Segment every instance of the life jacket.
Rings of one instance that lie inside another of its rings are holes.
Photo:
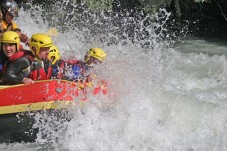
[[[84,62],[80,60],[76,60],[76,61],[71,62],[73,61],[69,62],[69,64],[74,65],[75,70],[77,66],[78,67],[80,68],[80,75],[85,76],[85,73],[89,71],[91,68],[90,66],[89,66]]]
[[[30,78],[33,80],[47,80],[51,78],[52,72],[52,65],[50,61],[49,60],[43,61],[39,60],[36,58],[31,58],[29,55],[28,57],[31,61],[31,67]]]
[[[85,62],[81,61],[79,63],[81,67],[82,71],[81,69],[81,75],[86,79],[84,81],[87,83],[91,83],[92,79],[90,71],[93,67],[86,64]]]
[[[15,22],[13,20],[11,23],[7,24],[5,20],[1,20],[0,23],[0,32],[13,31],[20,31],[20,30]]]
[[[63,72],[65,64],[65,63],[61,58],[59,61],[58,59],[54,65],[52,65],[52,78],[55,79],[56,78],[61,79],[63,76]]]
[[[75,60],[69,60],[65,61],[64,71],[63,75],[64,79],[65,79],[76,82],[83,82],[81,83],[85,82],[85,79],[84,74],[87,70],[87,67],[83,61],[77,60],[73,59]]]

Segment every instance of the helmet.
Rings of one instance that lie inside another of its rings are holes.
[[[48,58],[50,61],[51,59],[53,66],[56,62],[57,61],[61,58],[59,50],[56,46],[52,45],[54,46],[51,46],[49,51]]]
[[[93,57],[101,61],[105,61],[104,60],[107,54],[101,49],[99,48],[91,48],[87,53],[85,57],[85,62],[89,61],[91,56],[92,57]]]
[[[18,4],[13,0],[4,0],[1,5],[2,11],[4,16],[6,13],[7,12],[8,12],[15,17],[18,17]]]
[[[7,31],[3,33],[1,38],[0,41],[2,43],[15,43],[17,47],[17,52],[19,50],[20,44],[20,40],[19,36],[16,32],[12,31]]]
[[[39,33],[32,35],[32,36],[30,40],[30,48],[32,52],[35,56],[39,54],[41,46],[42,47],[49,47],[53,46],[52,40],[48,35],[40,33]],[[35,50],[33,49],[34,47],[35,49]]]

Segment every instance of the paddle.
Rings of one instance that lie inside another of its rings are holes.
[[[50,28],[46,33],[48,35],[52,37],[54,37],[58,35],[58,30],[57,29],[53,27],[54,28]]]

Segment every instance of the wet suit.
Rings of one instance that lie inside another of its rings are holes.
[[[10,59],[6,62],[3,68],[3,70],[2,81],[8,84],[17,84],[22,83],[24,78],[27,77],[29,77],[30,71],[29,69],[30,65],[31,64],[29,59],[21,54],[21,56],[17,57],[14,59]]]
[[[17,52],[16,54],[20,53],[18,56],[9,58],[8,60],[4,66],[3,71],[2,81],[8,84],[16,84],[23,83],[23,79],[26,78],[30,78],[33,80],[43,80],[50,79],[50,77],[52,73],[51,63],[47,60],[39,62],[40,61],[35,60],[33,54],[32,56],[31,52]]]

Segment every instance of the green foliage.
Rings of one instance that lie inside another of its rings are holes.
[[[112,1],[114,0],[87,0],[86,3],[88,7],[91,11],[95,11],[108,10],[112,10]]]
[[[138,0],[140,1],[142,5],[140,7],[140,9],[146,10],[144,11],[152,14],[153,14],[157,12],[161,5],[164,5],[169,6],[172,0]]]
[[[195,3],[200,3],[211,2],[211,0],[73,0],[71,1],[75,4],[83,4],[85,3],[89,10],[93,11],[112,10],[113,8],[113,2],[119,1],[120,5],[121,5],[122,9],[129,8],[136,8],[145,10],[145,12],[150,13],[156,13],[159,9],[159,8],[163,6],[167,6],[169,7],[171,3],[174,3],[174,5],[176,8],[179,14],[180,14],[180,3],[186,6],[188,6],[188,4]],[[52,0],[35,0],[33,1],[37,1],[37,3],[43,2],[48,3],[55,2]],[[27,1],[25,0],[24,0],[22,1]],[[30,0],[26,0],[28,1]]]
[[[149,5],[152,6],[159,6],[163,4],[170,5],[170,2],[171,4],[172,0],[141,0],[141,1],[144,5],[145,6]]]
[[[208,3],[212,1],[210,0],[195,0],[196,3],[202,3],[207,2]]]

